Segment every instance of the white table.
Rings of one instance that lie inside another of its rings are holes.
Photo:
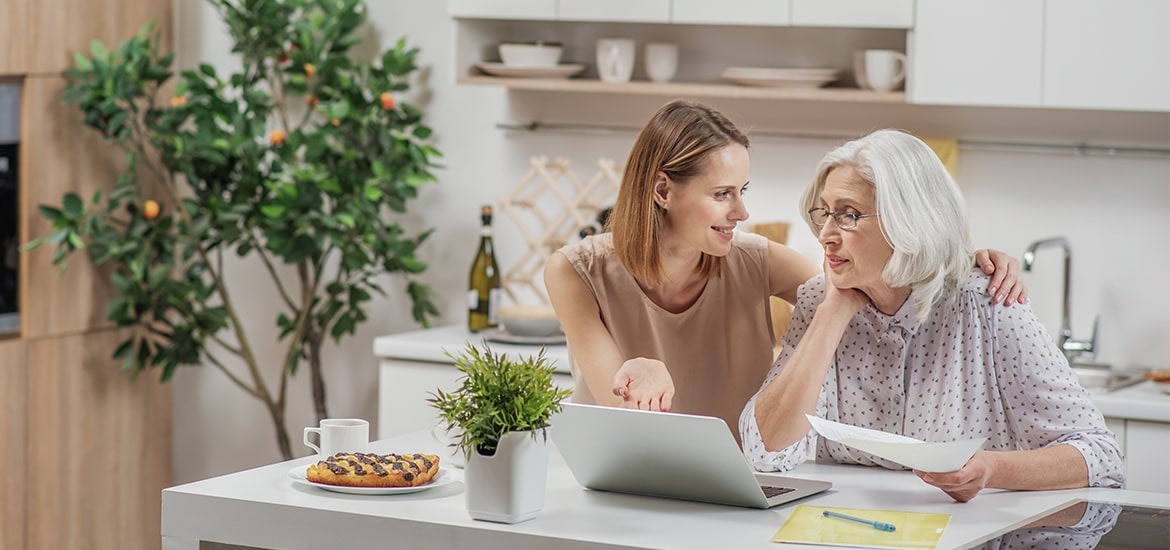
[[[346,548],[465,548],[488,549],[541,548],[754,548],[778,550],[770,540],[798,503],[859,508],[880,508],[953,514],[938,548],[957,548],[1025,524],[1027,520],[1078,498],[1170,508],[1170,494],[1097,488],[1059,491],[1015,492],[986,491],[967,504],[955,503],[942,492],[921,482],[911,473],[855,466],[804,464],[793,475],[833,481],[833,490],[767,511],[590,491],[579,486],[554,448],[551,454],[545,506],[535,520],[507,525],[471,520],[466,513],[462,482],[414,494],[391,496],[351,496],[293,484],[287,474],[292,467],[306,465],[313,459],[299,459],[164,489],[162,529],[164,550],[198,550],[199,541],[213,541],[264,548],[297,549]],[[380,452],[437,452],[439,446],[424,431],[375,442],[374,449]]]

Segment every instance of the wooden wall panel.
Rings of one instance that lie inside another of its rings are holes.
[[[27,53],[31,47],[32,42],[29,35],[28,12],[33,0],[2,0],[0,4],[0,75],[13,75],[27,73],[29,57]]]
[[[22,0],[28,3],[28,26],[31,36],[42,37],[33,47],[27,47],[28,73],[57,74],[72,65],[74,52],[88,52],[92,40],[97,39],[112,49],[120,42],[131,36],[143,25],[152,20],[168,45],[172,36],[172,0]]]
[[[77,106],[61,104],[64,77],[28,77],[24,83],[21,178],[22,225],[22,243],[50,233],[52,225],[38,212],[38,205],[45,204],[61,207],[63,194],[71,190],[88,202],[96,189],[111,190],[117,182],[122,156],[116,147],[103,141],[98,133],[83,126],[83,118]],[[114,292],[107,273],[94,268],[84,250],[74,253],[64,274],[52,262],[55,247],[48,245],[24,253],[21,276],[23,337],[30,339],[78,333],[108,324],[104,321],[106,305]]]
[[[25,538],[26,506],[25,502],[26,472],[25,406],[26,380],[25,343],[17,339],[2,339],[0,343],[0,473],[0,549],[27,549]]]
[[[29,467],[36,466],[29,476],[37,481],[26,486],[29,501],[27,536],[28,548],[81,548],[100,550],[160,548],[161,542],[161,490],[172,482],[171,399],[170,385],[160,384],[153,373],[133,380],[108,357],[124,334],[113,330],[29,342],[27,347],[28,375],[28,435]]]

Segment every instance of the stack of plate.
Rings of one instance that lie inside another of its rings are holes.
[[[722,77],[738,84],[754,86],[759,86],[793,88],[818,88],[838,79],[842,71],[832,68],[764,68],[742,67],[729,67],[722,73]]]

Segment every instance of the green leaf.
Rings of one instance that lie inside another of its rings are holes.
[[[72,218],[79,218],[84,215],[84,202],[76,193],[70,192],[64,195],[63,202],[64,212]]]

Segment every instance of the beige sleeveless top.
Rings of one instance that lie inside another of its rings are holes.
[[[596,298],[602,319],[624,359],[646,357],[663,361],[671,374],[676,390],[671,411],[722,417],[738,440],[738,418],[748,399],[758,391],[772,363],[774,339],[771,325],[767,239],[756,234],[736,232],[722,276],[709,280],[695,304],[682,313],[672,313],[661,308],[648,298],[615,255],[611,235],[607,233],[590,237],[561,249]],[[571,359],[571,366],[576,382],[574,402],[596,403],[583,381],[576,361]]]

